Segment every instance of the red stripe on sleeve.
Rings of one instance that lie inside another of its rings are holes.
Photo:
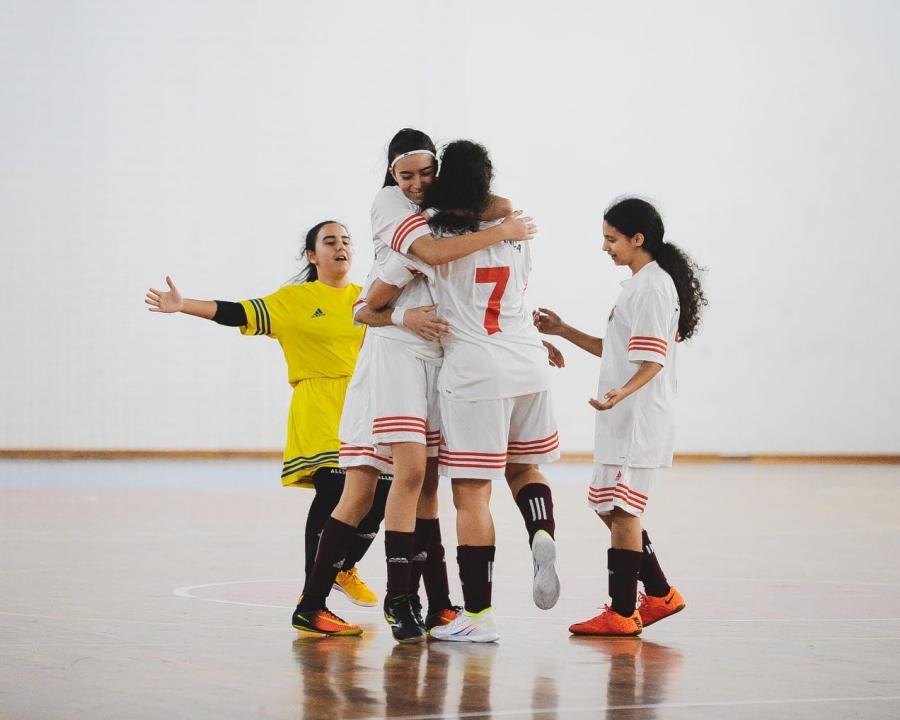
[[[391,243],[391,248],[399,253],[403,242],[410,233],[416,229],[428,224],[427,221],[420,214],[415,214],[410,216],[401,222],[396,229],[393,235]]]

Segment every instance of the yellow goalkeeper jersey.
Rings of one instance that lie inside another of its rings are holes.
[[[345,395],[362,341],[364,328],[353,324],[352,305],[360,295],[361,287],[352,283],[344,288],[336,288],[315,281],[284,286],[268,296],[241,301],[249,322],[239,330],[245,335],[266,335],[279,341],[285,357],[289,382],[294,389],[288,423],[282,478],[282,484],[311,487],[310,476],[320,467],[337,467],[340,444],[338,430]]]

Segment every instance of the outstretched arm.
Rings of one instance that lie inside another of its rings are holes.
[[[598,411],[604,411],[612,408],[622,400],[640,389],[656,376],[664,368],[661,364],[650,361],[642,361],[640,367],[622,388],[613,389],[606,393],[601,401],[591,398],[588,403]]]
[[[603,348],[603,342],[602,338],[591,336],[563,322],[559,316],[551,310],[544,308],[538,308],[533,314],[533,320],[535,325],[541,333],[561,336],[579,347],[596,356],[602,356]]]
[[[502,223],[493,227],[464,235],[438,239],[429,234],[418,237],[410,244],[409,253],[430,265],[441,265],[466,256],[504,240],[523,241],[532,239],[537,229],[531,217],[523,217],[521,210],[507,216]]]
[[[173,313],[178,312],[206,319],[213,320],[220,324],[239,327],[247,324],[246,310],[238,303],[219,301],[196,300],[182,297],[170,276],[166,276],[166,282],[170,291],[163,291],[153,288],[149,289],[144,300],[150,312]]]

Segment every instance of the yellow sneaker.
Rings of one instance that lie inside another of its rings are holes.
[[[379,599],[375,592],[360,578],[356,566],[347,571],[339,571],[336,577],[333,588],[338,590],[345,594],[352,603],[360,606],[373,607],[379,605]]]

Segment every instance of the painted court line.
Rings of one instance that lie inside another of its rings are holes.
[[[281,578],[279,579],[259,579],[227,581],[186,586],[174,589],[173,594],[179,597],[223,604],[283,610],[292,610],[293,606],[258,603],[197,596],[191,592],[202,588],[221,587],[235,585],[258,584],[287,582],[300,583],[300,578]],[[684,617],[679,619],[680,623],[690,622],[707,624],[712,623],[788,623],[795,624],[804,623],[808,624],[823,623],[880,623],[900,621],[900,618],[890,617],[884,618],[703,618]],[[496,617],[500,619],[558,623],[561,619],[555,616],[539,615],[531,616],[509,615],[497,612]],[[354,613],[381,616],[381,611],[361,608],[357,606],[352,609]]]

